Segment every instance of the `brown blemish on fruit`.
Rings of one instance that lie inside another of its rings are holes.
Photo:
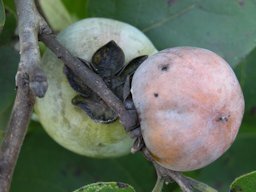
[[[168,71],[169,68],[169,64],[162,64],[164,65],[160,65],[159,67],[161,71]]]
[[[150,130],[150,134],[149,132],[145,132],[147,133],[147,137],[151,142],[149,146],[147,146],[147,148],[153,159],[163,165],[168,164],[174,164],[177,162],[178,162],[182,155],[181,156],[181,151],[179,146],[177,140],[174,140],[171,142],[176,143],[176,144],[169,145],[169,141],[164,139],[164,135],[167,135],[167,133],[162,132],[162,130],[157,129],[158,124],[156,120],[151,118],[153,120],[149,123],[153,126],[157,128]],[[171,135],[170,136],[172,139]],[[178,139],[178,134],[177,137]]]
[[[161,158],[156,155],[153,153],[148,149],[148,151],[150,155],[155,161],[160,162]]]
[[[158,98],[157,97],[160,95],[158,93],[154,93],[154,97]]]
[[[102,143],[98,143],[97,146],[100,147],[104,147],[106,146]]]
[[[168,154],[164,153],[167,155],[163,157],[161,157],[155,154],[159,154],[160,152],[158,152],[159,153],[152,152],[148,149],[149,152],[152,158],[157,162],[158,162],[163,165],[166,164],[172,164],[178,161],[179,155],[178,155],[180,150],[178,148],[176,149],[172,147],[170,151],[168,151]],[[169,146],[163,146],[163,147],[162,151],[161,152],[166,152],[167,150],[164,149],[165,148]],[[159,140],[157,139],[156,138],[155,142],[161,143],[163,142]]]
[[[174,149],[176,148],[172,148],[172,149],[171,153],[169,150],[167,157],[161,158],[157,161],[161,164],[164,165],[175,165],[182,157],[180,153],[180,149],[178,148]]]

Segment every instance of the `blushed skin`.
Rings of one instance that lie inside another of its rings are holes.
[[[238,81],[230,66],[220,57],[214,53],[205,49],[190,47],[178,47],[164,50],[150,57],[142,63],[135,73],[132,82],[132,93],[134,102],[139,115],[143,138],[147,147],[157,162],[161,165],[169,169],[177,171],[188,171],[198,169],[211,163],[223,154],[230,146],[233,142],[239,129],[242,120],[244,109],[244,98]]]
[[[71,88],[63,71],[63,63],[51,51],[47,50],[42,59],[41,66],[46,73],[49,86],[44,98],[37,98],[35,107],[35,111],[42,125],[49,135],[58,143],[64,147],[76,153],[91,157],[104,158],[121,156],[129,153],[132,145],[133,141],[128,135],[121,124],[118,120],[109,124],[105,124],[97,123],[91,119],[83,110],[75,106],[71,102],[72,98],[78,94]],[[157,51],[151,42],[142,32],[130,25],[125,23],[109,19],[99,18],[92,18],[82,20],[73,24],[59,34],[57,39],[75,56],[90,61],[94,52],[113,39],[123,50],[125,55],[125,64],[138,56],[145,55],[151,55]]]

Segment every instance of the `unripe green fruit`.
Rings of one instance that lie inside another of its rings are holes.
[[[76,153],[92,157],[111,157],[120,156],[129,153],[130,149],[132,145],[132,141],[124,130],[123,126],[118,121],[108,124],[97,123],[88,117],[84,111],[78,107],[74,106],[71,102],[72,98],[77,95],[68,82],[66,77],[63,72],[63,64],[51,51],[47,50],[42,59],[41,66],[47,75],[49,87],[44,98],[36,100],[35,111],[40,121],[47,132],[55,141],[64,147]],[[156,52],[156,50],[148,38],[141,32],[132,26],[115,20],[99,18],[91,18],[82,20],[70,26],[58,35],[58,40],[75,56],[90,61],[94,52],[113,39],[123,51],[125,56],[125,64],[138,56],[145,55],[150,55]]]
[[[221,57],[210,51],[205,49],[190,47],[179,47],[164,50],[150,57],[142,63],[135,73],[132,82],[132,94],[134,103],[139,115],[143,138],[148,149],[155,160],[161,165],[166,168],[177,171],[188,171],[198,169],[207,165],[221,156],[230,146],[233,142],[236,136],[240,126],[244,110],[244,98],[238,81],[230,66]]]

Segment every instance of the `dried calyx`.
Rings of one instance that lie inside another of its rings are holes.
[[[48,84],[49,84],[48,90],[44,98],[36,100],[35,111],[44,128],[53,139],[64,147],[76,153],[87,156],[101,158],[122,156],[129,153],[133,141],[125,131],[123,125],[118,121],[113,121],[116,117],[113,111],[91,90],[69,69],[65,68],[66,76],[63,72],[63,62],[56,57],[51,51],[47,50],[42,58],[40,65],[47,75]],[[133,72],[143,55],[151,55],[157,52],[151,41],[140,31],[134,27],[126,23],[110,19],[102,18],[86,18],[71,25],[58,34],[57,39],[74,56],[84,61],[84,65],[99,74],[106,83],[120,99],[126,98],[130,96],[128,91],[129,83],[124,83]],[[131,103],[128,103],[127,107],[131,107]],[[71,103],[72,99],[74,104]]]
[[[115,41],[111,40],[111,41],[104,45],[95,52],[92,57],[90,62],[83,59],[79,58],[84,64],[100,76],[106,84],[113,92],[120,99],[124,101],[129,97],[130,89],[130,85],[129,87],[131,77],[137,68],[147,57],[146,55],[139,56],[133,59],[127,64],[125,66],[125,56],[123,50],[119,47]],[[66,65],[64,68],[64,73],[65,73],[69,83],[74,90],[78,93],[72,100],[72,104],[76,105],[85,111],[90,118],[97,122],[104,123],[108,123],[112,122],[117,119],[117,114],[95,93],[81,81],[76,76]],[[129,106],[131,102],[127,101],[127,108],[133,108],[133,106]]]

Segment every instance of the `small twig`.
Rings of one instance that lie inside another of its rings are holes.
[[[165,181],[170,182],[174,181],[179,185],[183,192],[191,192],[195,191],[208,192],[218,192],[215,189],[203,183],[193,179],[189,177],[184,176],[181,172],[173,171],[165,168],[153,161],[153,163],[157,172],[158,176],[158,180],[162,180],[161,179]],[[158,186],[159,185],[157,181],[156,186]]]
[[[174,181],[179,185],[183,192],[193,192],[192,187],[186,178],[186,177],[183,176],[181,172],[174,171],[169,169],[167,169],[159,165],[152,157],[150,153],[146,147],[141,150],[146,158],[147,159],[152,162],[156,170],[158,179],[156,183],[155,188],[159,188],[164,186],[159,184],[158,182],[162,180],[168,182],[172,182]]]
[[[25,136],[26,131],[29,121],[33,108],[35,98],[31,91],[29,87],[29,83],[28,74],[19,72],[17,75],[17,93],[16,98],[8,128],[3,142],[1,146],[0,153],[0,192],[8,192],[10,187],[11,180],[14,168],[16,164],[21,146]]]
[[[145,146],[142,150],[143,153],[147,160],[151,161],[153,164],[156,170],[157,174],[157,181],[154,188],[152,192],[157,192],[162,190],[164,181],[169,183],[175,181],[180,187],[183,192],[192,192],[196,190],[196,191],[209,192],[218,192],[215,189],[205,184],[193,179],[189,177],[183,176],[184,175],[180,172],[174,171],[163,167],[156,162],[152,157],[150,153],[146,147]]]
[[[153,162],[154,165],[157,171],[160,176],[158,177],[162,177],[165,180],[173,180],[179,185],[183,192],[193,192],[192,186],[190,184],[186,178],[179,172],[173,171],[165,168],[161,166],[155,162]]]
[[[155,185],[152,191],[153,192],[161,192],[164,185],[164,181],[165,183],[163,176],[162,178],[161,173],[160,175],[158,171],[156,168],[157,174],[157,180]]]

